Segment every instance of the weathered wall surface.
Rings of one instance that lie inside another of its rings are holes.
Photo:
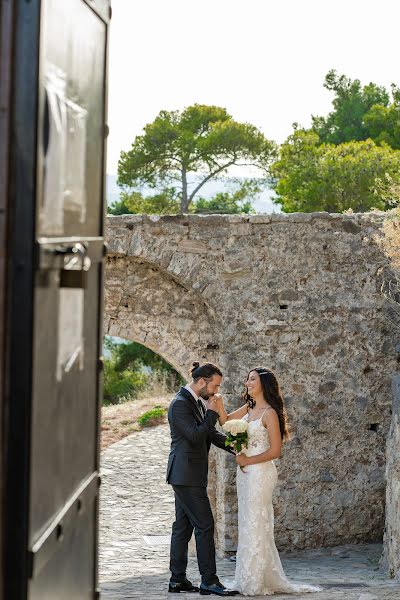
[[[252,367],[262,365],[274,369],[282,385],[293,435],[278,463],[279,483],[275,498],[276,538],[280,550],[381,539],[384,525],[385,484],[385,442],[391,419],[390,377],[396,370],[395,342],[380,292],[380,270],[387,264],[376,241],[382,221],[378,215],[332,215],[317,213],[311,214],[236,216],[190,216],[156,217],[126,216],[109,218],[107,235],[110,248],[106,280],[106,332],[142,342],[163,356],[185,375],[193,359],[217,361],[224,373],[223,391],[229,407],[237,407],[246,372]],[[216,455],[215,507],[218,543],[222,549],[233,550],[236,542],[236,504],[232,458],[219,450]]]
[[[387,454],[386,477],[387,481],[386,500],[386,518],[384,540],[384,553],[382,559],[382,564],[392,577],[400,580],[400,375],[396,375],[392,380],[393,402],[392,420],[387,441]]]

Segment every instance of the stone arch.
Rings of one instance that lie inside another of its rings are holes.
[[[106,334],[117,336],[139,342],[157,353],[170,363],[183,377],[187,377],[190,366],[194,360],[218,362],[219,333],[216,321],[198,292],[187,286],[161,266],[140,257],[118,257],[111,255],[107,259],[106,274],[107,282],[105,298],[105,317],[104,330]]]
[[[353,215],[301,214],[282,215],[223,215],[129,216],[110,217],[107,221],[107,239],[110,249],[106,281],[106,332],[142,342],[161,354],[184,375],[193,360],[209,360],[218,364],[224,373],[223,392],[228,410],[239,405],[240,387],[249,365],[267,364],[278,373],[291,423],[292,437],[279,461],[280,483],[275,502],[275,529],[278,548],[287,550],[381,539],[384,523],[384,466],[385,436],[390,423],[390,381],[386,374],[396,371],[395,334],[388,325],[385,305],[380,290],[380,269],[388,262],[376,240],[381,236],[384,216],[372,214]],[[236,494],[234,486],[234,463],[226,453],[218,452],[212,464],[217,545],[224,550],[236,549]],[[349,474],[357,472],[349,491]],[[398,523],[388,530],[398,536]],[[387,518],[393,521],[396,505]],[[389,497],[397,481],[395,474]]]

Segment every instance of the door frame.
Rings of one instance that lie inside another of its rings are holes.
[[[0,100],[2,111],[0,119],[1,142],[0,147],[0,480],[3,486],[0,493],[0,600],[27,600],[28,582],[32,568],[31,555],[28,551],[30,478],[31,418],[34,317],[34,283],[37,257],[35,251],[37,195],[40,184],[37,173],[39,117],[40,31],[42,0],[11,0],[1,4],[0,55],[0,71],[2,84]],[[108,25],[111,14],[109,0],[81,0]],[[96,459],[98,471],[100,452],[100,403],[99,399],[96,418],[97,424]],[[103,144],[103,161],[101,225],[104,230],[105,148]],[[102,347],[102,303],[98,317],[99,332],[98,345],[98,357]],[[108,41],[109,31],[107,27],[105,67],[104,78],[107,83],[108,65]],[[100,395],[102,364],[99,360],[96,387]],[[107,114],[107,88],[105,87],[104,122]],[[94,576],[97,585],[97,566]],[[96,532],[98,548],[98,527]]]
[[[4,562],[5,482],[5,461],[6,451],[4,431],[6,411],[5,406],[5,377],[6,373],[5,366],[7,326],[6,312],[7,292],[6,280],[7,274],[7,234],[9,147],[9,135],[11,103],[11,82],[12,62],[14,2],[1,2],[0,7],[0,80],[2,84],[0,88],[0,218],[0,600],[3,600],[4,570]]]
[[[26,598],[29,569],[27,548],[28,532],[28,518],[27,501],[29,497],[29,478],[32,370],[34,254],[36,187],[37,109],[38,105],[37,90],[39,59],[41,0],[34,0],[29,3],[15,2],[13,53],[11,68],[11,88],[12,110],[10,117],[9,140],[8,241],[7,304],[6,320],[8,325],[5,348],[6,365],[5,408],[5,482],[4,571],[7,575],[4,585],[4,597],[17,600]]]

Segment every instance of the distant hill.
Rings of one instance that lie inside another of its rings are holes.
[[[273,191],[268,189],[263,192],[253,203],[255,210],[259,213],[281,213],[280,206],[273,204],[272,199],[275,195]],[[206,183],[202,189],[201,195],[206,198],[210,198],[219,192],[226,191],[229,187],[229,180],[224,181],[211,181]],[[106,185],[107,203],[110,205],[119,199],[120,189],[117,185],[116,181],[117,179],[116,175],[107,174],[106,179]]]

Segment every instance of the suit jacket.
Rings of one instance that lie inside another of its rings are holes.
[[[197,486],[206,487],[208,474],[208,454],[211,443],[232,453],[231,447],[225,447],[226,436],[214,429],[219,415],[215,411],[207,410],[204,417],[201,413],[196,401],[188,390],[182,387],[171,403],[168,412],[168,417],[171,433],[171,449],[168,461],[167,474],[167,482],[173,485]]]

